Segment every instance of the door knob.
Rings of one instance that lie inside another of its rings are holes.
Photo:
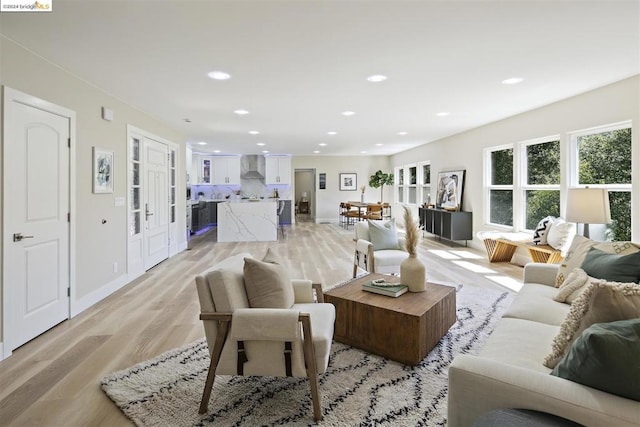
[[[151,216],[154,214],[150,212],[149,213],[148,204],[147,202],[145,205],[145,213],[147,221],[150,215]]]
[[[13,241],[16,242],[22,241],[24,239],[30,238],[34,238],[34,236],[23,236],[22,233],[14,233],[13,236]]]

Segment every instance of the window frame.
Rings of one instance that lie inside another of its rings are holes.
[[[423,203],[430,204],[431,200],[425,200],[425,188],[429,188],[429,195],[431,199],[432,188],[431,179],[431,170],[429,177],[429,183],[427,184],[425,183],[424,170],[424,166],[431,166],[431,160],[426,160],[428,161],[417,162],[418,178],[418,193],[417,200],[420,207]]]
[[[515,211],[516,207],[516,197],[515,184],[518,174],[514,163],[513,176],[511,185],[506,185],[502,184],[498,185],[492,184],[491,153],[511,149],[514,151],[513,158],[516,159],[516,144],[511,143],[492,147],[488,147],[484,149],[484,191],[483,216],[485,224],[499,229],[508,230],[516,229],[516,220],[517,216]],[[511,226],[507,225],[494,223],[490,222],[491,214],[491,190],[508,190],[512,191],[514,212]]]
[[[519,219],[516,221],[514,217],[514,227],[517,222],[519,226],[516,230],[534,231],[534,229],[526,229],[527,202],[526,192],[538,190],[547,191],[558,191],[560,195],[560,213],[562,211],[562,141],[559,135],[553,135],[515,143],[517,148],[514,148],[514,163],[516,160],[517,153],[520,162],[518,166],[514,165],[514,173],[517,168],[520,174],[517,181],[518,203],[518,207],[514,206],[514,215]],[[530,146],[554,142],[559,141],[559,147],[561,159],[560,162],[560,183],[556,184],[528,184],[528,169],[527,148]],[[516,204],[516,198],[514,193],[514,205]]]
[[[634,215],[634,208],[638,203],[634,197],[633,187],[635,180],[633,169],[634,154],[637,158],[633,144],[633,128],[631,120],[624,121],[593,127],[567,133],[568,139],[569,151],[568,155],[569,159],[568,164],[567,180],[568,184],[565,189],[564,198],[561,194],[561,212],[566,214],[566,190],[569,188],[603,188],[608,190],[608,192],[630,192],[631,237],[632,241],[634,238],[634,231],[640,226],[636,223],[638,214]],[[613,131],[623,129],[631,129],[631,155],[632,171],[630,184],[579,184],[579,153],[578,140],[580,137]],[[640,182],[636,182],[636,185],[640,186]]]

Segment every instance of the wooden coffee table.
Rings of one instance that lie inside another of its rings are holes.
[[[447,332],[456,320],[456,292],[454,287],[426,283],[426,292],[414,293],[408,292],[396,298],[375,294],[362,290],[362,284],[379,278],[400,283],[399,277],[376,274],[368,274],[324,293],[324,301],[334,304],[336,311],[334,334],[335,340],[408,365],[414,365],[420,362]]]

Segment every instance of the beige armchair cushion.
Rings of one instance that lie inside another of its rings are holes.
[[[252,308],[289,308],[294,304],[295,296],[291,281],[284,267],[278,264],[260,261],[250,258],[245,258],[244,273],[245,288],[249,303]]]

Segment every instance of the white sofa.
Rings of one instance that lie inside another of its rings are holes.
[[[448,412],[448,427],[470,426],[485,413],[496,409],[511,408],[529,409],[556,415],[587,426],[640,426],[640,403],[579,384],[565,379],[550,375],[551,370],[543,365],[543,360],[551,351],[551,344],[571,306],[552,300],[558,291],[554,286],[558,265],[531,263],[525,266],[523,287],[477,356],[458,355],[449,368]]]

